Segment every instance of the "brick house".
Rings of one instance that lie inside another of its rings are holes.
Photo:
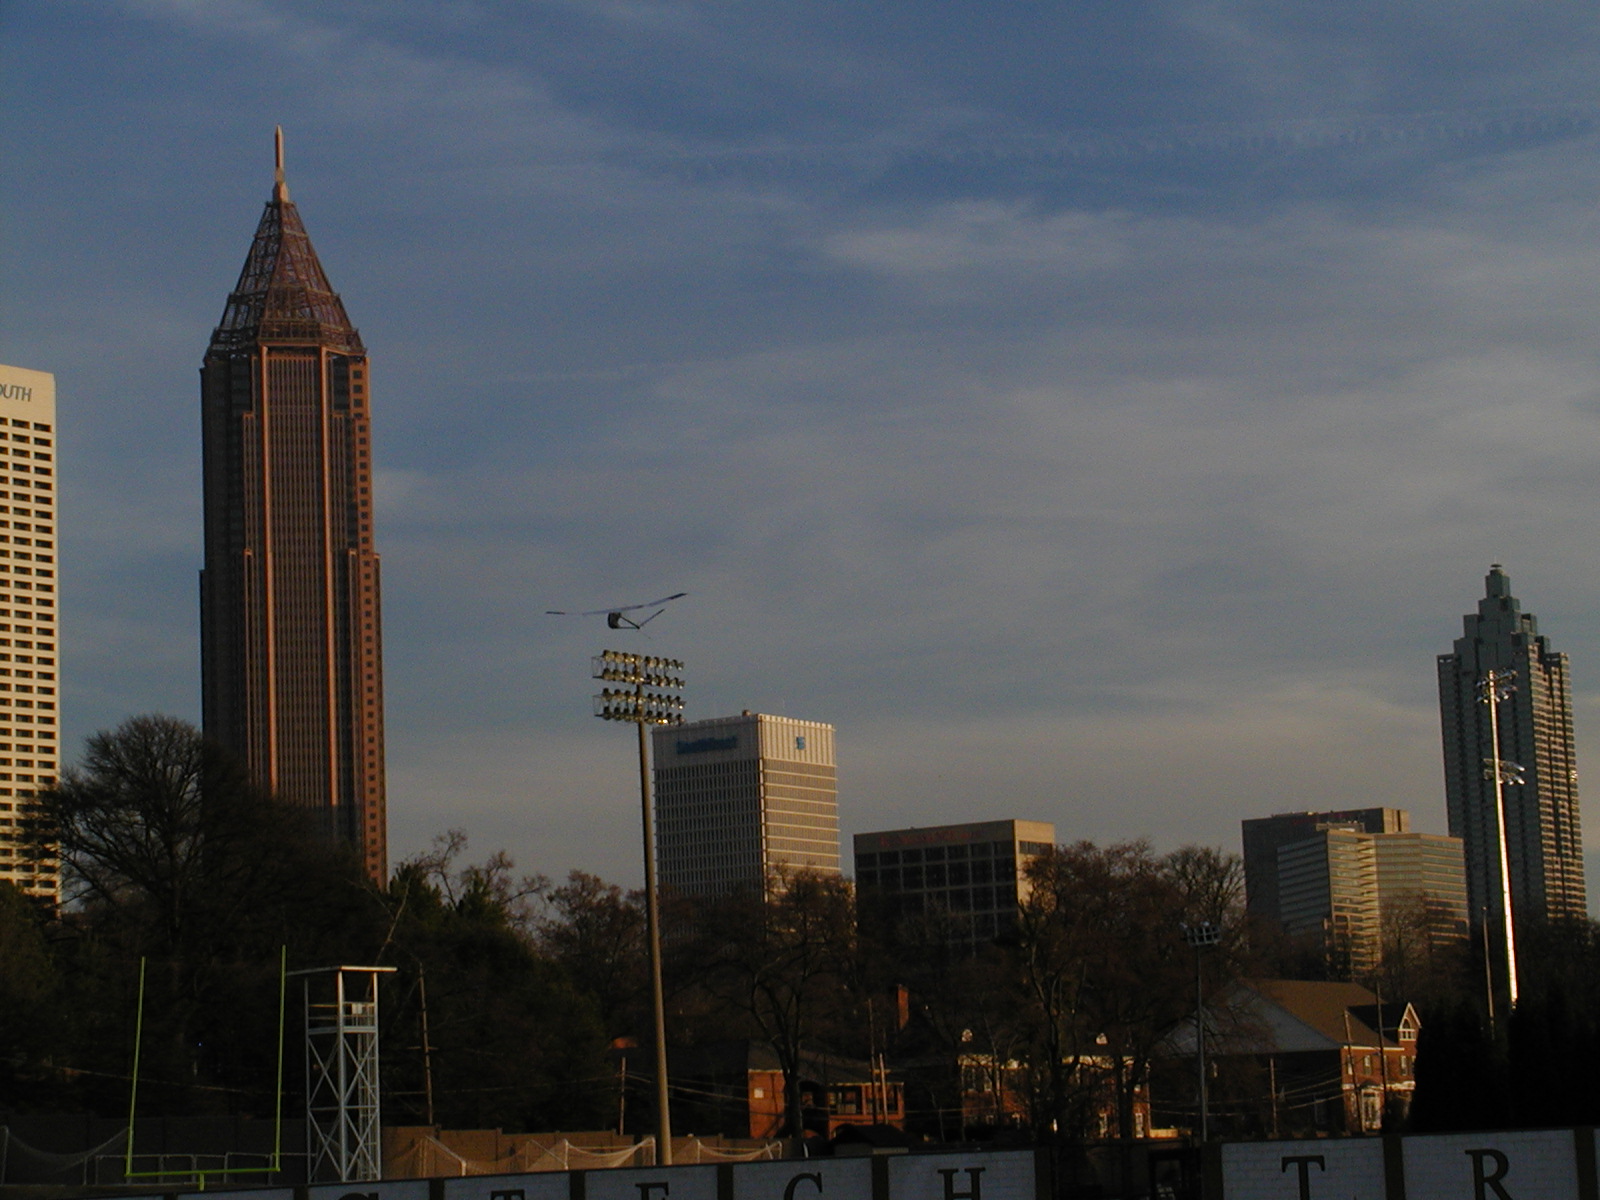
[[[1251,979],[1239,981],[1207,1009],[1208,1103],[1214,1130],[1230,1135],[1360,1134],[1381,1132],[1385,1121],[1404,1117],[1415,1089],[1416,1038],[1421,1023],[1413,1006],[1404,1001],[1384,1000],[1357,983]],[[1175,1124],[1193,1124],[1193,1087],[1186,1089],[1181,1070],[1168,1070],[1166,1093],[1179,1099],[1173,1104]],[[1175,1059],[1194,1061],[1194,1033],[1192,1025],[1172,1038]]]
[[[693,1132],[741,1138],[776,1139],[785,1135],[784,1077],[771,1046],[757,1040],[730,1040],[671,1050],[670,1071],[674,1125]],[[905,1129],[904,1084],[866,1063],[818,1052],[803,1055],[801,1087],[806,1135],[831,1140],[847,1127],[886,1126]]]

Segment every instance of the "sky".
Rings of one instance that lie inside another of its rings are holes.
[[[590,656],[610,647],[685,659],[689,719],[764,710],[837,726],[842,833],[1005,817],[1054,821],[1059,839],[1238,846],[1240,819],[1299,809],[1396,805],[1423,831],[1445,831],[1434,656],[1449,650],[1494,561],[1573,667],[1580,766],[1600,759],[1600,9],[1568,0],[1348,0],[1336,13],[1304,0],[1055,0],[0,0],[0,361],[56,374],[60,436],[63,707],[69,760],[89,733],[151,711],[198,720],[197,572],[201,562],[198,366],[271,190],[274,125],[284,127],[289,190],[371,356],[378,545],[383,558],[390,846],[396,862],[458,827],[476,859],[503,848],[525,872],[641,878],[632,731],[591,716]],[[638,634],[545,610],[597,608],[688,592]],[[1600,865],[1598,784],[1586,838]]]

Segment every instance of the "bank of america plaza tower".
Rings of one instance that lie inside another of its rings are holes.
[[[238,754],[256,782],[286,801],[317,812],[327,834],[357,848],[369,875],[380,881],[387,874],[379,562],[373,539],[368,360],[364,346],[318,260],[284,180],[281,133],[274,186],[238,280],[210,342],[202,368],[205,552],[201,581],[203,717],[206,734]]]

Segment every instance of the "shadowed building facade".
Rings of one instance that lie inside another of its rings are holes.
[[[371,877],[382,881],[387,872],[379,562],[373,543],[368,362],[362,341],[325,274],[284,183],[280,135],[275,183],[237,284],[214,333],[202,367],[205,557],[201,580],[203,719],[206,734],[239,755],[256,781],[282,799],[320,814],[326,834],[357,848]]]
[[[1014,933],[1020,906],[1027,902],[1031,889],[1027,864],[1055,846],[1055,829],[1052,823],[1008,819],[941,826],[860,833],[854,835],[854,854],[861,919],[864,927],[891,937],[899,920],[928,916],[940,922],[952,944],[977,946]]]
[[[1525,783],[1503,787],[1513,927],[1546,919],[1583,919],[1587,916],[1572,709],[1566,655],[1551,650],[1533,615],[1521,611],[1502,566],[1493,564],[1476,613],[1465,615],[1463,636],[1437,660],[1449,830],[1463,840],[1471,917],[1495,928],[1501,918],[1499,858],[1494,784],[1484,771],[1492,752],[1488,705],[1479,700],[1479,686],[1489,671],[1514,673],[1512,692],[1498,707],[1501,759],[1520,764]]]

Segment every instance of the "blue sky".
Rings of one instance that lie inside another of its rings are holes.
[[[589,716],[588,655],[612,644],[686,659],[691,718],[756,708],[837,725],[843,825],[849,831],[1007,816],[1055,821],[1060,836],[1237,846],[1239,819],[1291,809],[1380,803],[1410,808],[1418,828],[1444,830],[1434,671],[1496,560],[1575,671],[1581,763],[1600,754],[1600,476],[1600,17],[1590,4],[1466,0],[1326,5],[1283,0],[851,3],[682,0],[306,3],[288,0],[7,0],[0,8],[0,360],[57,373],[62,433],[64,682],[68,744],[139,711],[197,715],[196,573],[200,560],[197,368],[271,186],[272,126],[286,128],[289,185],[326,267],[371,350],[385,596],[391,844],[398,859],[453,826],[531,870],[639,877],[629,733]],[[543,610],[624,602],[680,590],[691,594],[633,640]]]

